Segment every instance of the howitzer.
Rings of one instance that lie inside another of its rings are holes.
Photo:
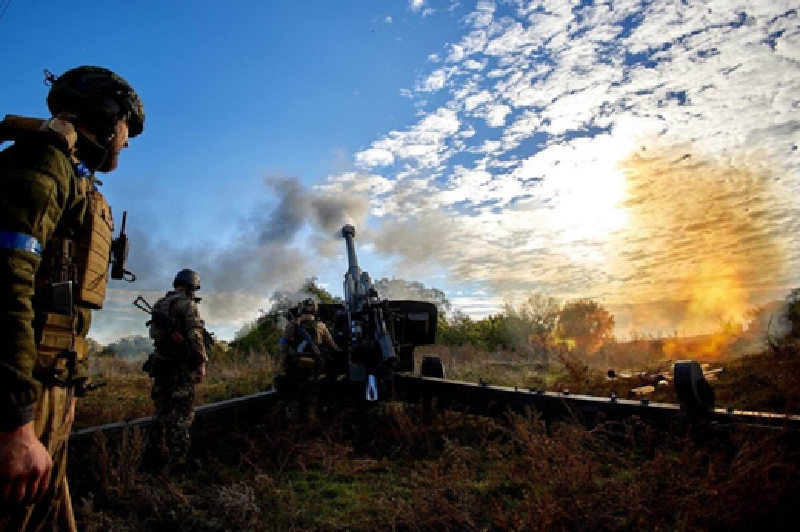
[[[344,376],[343,383],[353,384],[358,391],[357,397],[369,401],[389,398],[392,394],[394,375],[398,372],[414,372],[414,347],[434,344],[437,320],[437,307],[432,303],[421,301],[390,301],[379,297],[368,274],[359,268],[354,244],[355,230],[350,224],[342,228],[342,235],[346,242],[348,258],[348,268],[344,276],[344,303],[322,303],[318,305],[317,318],[327,324],[334,340],[342,352],[334,354],[327,371],[334,373],[333,377]],[[290,309],[289,319],[299,313],[299,308]],[[291,388],[293,383],[287,382],[287,388]],[[287,374],[284,379],[292,381]],[[282,387],[278,378],[278,389]]]
[[[342,235],[346,242],[348,262],[348,269],[344,277],[345,310],[350,333],[349,351],[361,354],[366,372],[366,400],[377,400],[379,395],[378,388],[378,377],[383,376],[390,376],[397,358],[392,337],[387,327],[384,315],[384,308],[367,272],[362,271],[358,265],[354,243],[355,229],[352,225],[345,225],[342,229]]]

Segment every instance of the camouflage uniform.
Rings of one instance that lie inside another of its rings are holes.
[[[304,313],[297,319],[297,325],[288,322],[284,329],[284,338],[288,341],[284,344],[284,354],[289,354],[291,350],[291,344],[294,337],[295,326],[303,326],[304,322],[310,322],[314,323],[312,333],[309,334],[318,347],[327,347],[334,351],[340,351],[338,347],[324,322],[320,321],[316,321],[315,315],[310,313]]]
[[[100,67],[80,67],[55,80],[47,102],[55,118],[48,121],[8,116],[0,126],[0,140],[14,140],[14,144],[0,153],[0,323],[0,430],[8,434],[33,421],[34,432],[53,460],[49,490],[39,502],[29,505],[12,504],[0,500],[0,530],[37,530],[53,528],[60,518],[71,531],[75,526],[66,479],[67,443],[74,415],[76,385],[86,381],[88,345],[85,340],[91,321],[91,310],[102,308],[107,280],[109,243],[113,224],[110,210],[91,179],[94,171],[107,171],[110,143],[90,139],[85,132],[103,121],[96,115],[90,121],[80,106],[89,105],[105,110],[98,97],[115,107],[105,116],[105,126],[113,128],[120,119],[129,122],[129,138],[143,131],[144,114],[138,97],[122,78]],[[94,224],[100,219],[109,238],[94,271],[76,264],[82,242],[87,242],[91,252],[98,250]],[[67,271],[72,288],[56,309],[53,287]],[[42,124],[38,130],[20,126],[25,122]],[[90,78],[90,85],[81,85]]]
[[[326,325],[321,321],[316,320],[317,303],[312,299],[306,299],[300,306],[300,316],[295,322],[290,321],[285,327],[282,341],[283,368],[286,376],[292,379],[306,375],[311,369],[314,375],[325,374],[330,378],[334,378],[330,365],[333,361],[328,351],[340,351]],[[303,328],[313,342],[314,346],[303,345],[302,336],[296,328]]]
[[[181,466],[185,464],[191,442],[190,431],[194,416],[196,373],[199,367],[207,361],[203,334],[204,322],[200,316],[196,301],[181,285],[156,302],[153,308],[154,313],[161,312],[169,318],[173,328],[171,332],[154,321],[151,325],[151,336],[155,341],[154,365],[151,375],[154,380],[151,395],[155,408],[154,422],[152,427],[149,459],[152,465]],[[178,333],[180,337],[177,342],[173,333]]]

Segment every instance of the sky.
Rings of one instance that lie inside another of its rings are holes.
[[[780,298],[800,284],[800,23],[793,3],[779,0],[635,1],[537,1],[373,0],[269,2],[87,2],[67,4],[41,0],[0,2],[0,47],[4,50],[0,113],[46,116],[43,68],[58,74],[80,64],[102,65],[123,75],[141,95],[146,111],[145,131],[122,153],[119,170],[100,178],[117,220],[125,210],[131,245],[128,268],[137,275],[137,282],[110,281],[106,307],[95,315],[91,336],[104,343],[129,334],[146,334],[144,315],[130,304],[140,293],[152,301],[167,291],[177,270],[192,267],[202,276],[201,309],[209,328],[227,340],[268,306],[274,290],[296,288],[311,275],[337,296],[347,267],[341,225],[354,223],[360,266],[375,278],[398,277],[444,289],[455,307],[479,318],[536,292],[567,300],[589,296],[615,313],[618,335],[633,331],[660,334],[709,332],[723,318],[741,316],[749,307]]]

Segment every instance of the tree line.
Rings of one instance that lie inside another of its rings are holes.
[[[549,362],[556,354],[568,352],[589,360],[624,360],[625,356],[615,336],[615,318],[603,305],[589,298],[562,301],[542,294],[532,294],[520,303],[507,302],[501,311],[482,318],[473,318],[459,309],[454,309],[443,291],[416,281],[383,278],[372,282],[380,297],[392,300],[406,299],[433,302],[438,310],[436,344],[449,347],[470,346],[487,351],[516,352],[534,361]],[[271,307],[255,320],[242,327],[231,343],[219,342],[211,356],[231,358],[247,356],[250,352],[264,352],[276,356],[285,321],[283,317],[286,311],[309,296],[321,303],[342,303],[340,299],[318,285],[316,278],[310,278],[298,291],[278,291],[273,294]],[[753,309],[745,323],[721,323],[721,330],[729,339],[743,335],[749,322],[751,333],[765,330],[771,325],[774,331],[778,322],[783,322],[784,333],[800,337],[800,289],[794,289],[781,305],[780,318],[773,324],[776,305]],[[141,336],[128,336],[105,346],[94,343],[93,350],[97,356],[137,359],[146,357],[153,349],[152,339]],[[640,340],[638,350],[647,349],[661,355],[667,339],[638,337],[631,342]]]

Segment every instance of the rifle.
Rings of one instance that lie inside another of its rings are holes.
[[[111,278],[117,280],[123,279],[129,282],[134,282],[136,278],[135,274],[124,268],[127,259],[129,248],[129,244],[128,237],[125,232],[127,211],[123,211],[122,224],[121,223],[120,233],[117,238],[113,240],[111,248],[112,259]]]
[[[168,331],[172,340],[178,345],[182,344],[185,340],[184,336],[177,330],[173,321],[168,316],[161,312],[155,312],[150,304],[149,304],[140,294],[132,304],[152,317],[144,324],[149,327],[154,322],[158,327]]]
[[[177,329],[174,323],[168,316],[161,312],[155,312],[150,304],[140,294],[132,304],[152,317],[144,324],[149,327],[153,323],[170,333],[170,337],[177,346],[185,347],[185,338]],[[203,342],[207,350],[215,345],[216,341],[214,337],[214,333],[209,332],[204,326],[203,330]],[[154,357],[152,353],[141,369],[149,374],[154,366]]]
[[[132,304],[152,317],[144,324],[149,327],[154,322],[159,327],[169,332],[171,340],[179,347],[184,347],[185,338],[176,328],[172,320],[167,316],[161,312],[154,312],[152,307],[140,294]],[[155,358],[155,353],[151,353],[143,365],[141,369],[153,378],[156,367]]]
[[[319,347],[316,344],[305,329],[297,323],[294,314],[290,311],[286,311],[285,317],[290,324],[292,324],[295,330],[299,331],[305,343],[309,345],[316,356],[320,356],[321,354]],[[299,350],[302,351],[302,343]]]

